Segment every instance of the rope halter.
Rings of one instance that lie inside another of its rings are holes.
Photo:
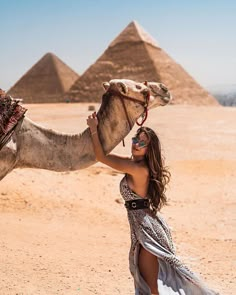
[[[116,94],[117,97],[120,98],[129,126],[130,130],[132,129],[132,123],[129,117],[125,103],[125,100],[132,101],[141,105],[143,108],[144,109],[142,114],[141,115],[141,123],[140,121],[139,123],[137,118],[136,123],[138,126],[142,126],[146,120],[148,115],[148,107],[150,99],[150,92],[148,88],[142,92],[145,97],[145,101],[141,101],[137,99],[130,97],[124,94],[117,90],[111,89],[113,90],[108,90],[108,93],[111,94]],[[123,146],[125,146],[124,142],[124,138],[123,141]],[[144,84],[146,85],[145,82]]]

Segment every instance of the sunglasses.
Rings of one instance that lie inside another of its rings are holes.
[[[145,141],[141,140],[140,140],[136,137],[132,137],[132,144],[137,145],[137,143],[139,148],[143,148],[147,146],[148,145]]]

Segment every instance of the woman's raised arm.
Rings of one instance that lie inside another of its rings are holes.
[[[106,155],[103,150],[97,131],[98,121],[96,114],[96,112],[95,112],[87,118],[87,123],[90,128],[93,146],[95,155],[97,160],[111,167],[112,168],[122,172],[127,173],[133,176],[138,176],[143,173],[148,174],[148,172],[146,168],[133,161],[129,158],[120,156],[119,155],[111,154]]]

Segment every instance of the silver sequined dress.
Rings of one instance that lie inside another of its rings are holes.
[[[150,209],[141,209],[137,210],[127,210],[131,236],[131,246],[129,256],[129,261],[130,271],[134,279],[135,291],[135,295],[151,295],[150,289],[140,274],[138,267],[138,258],[140,245],[158,258],[159,266],[158,276],[157,280],[159,293],[161,295],[175,295],[179,294],[184,295],[212,295],[219,294],[209,289],[185,266],[181,262],[176,256],[174,247],[168,226],[160,214],[154,215]],[[125,201],[140,199],[128,186],[126,176],[121,180],[120,187],[120,191],[122,196]]]

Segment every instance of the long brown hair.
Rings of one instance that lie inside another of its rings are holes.
[[[140,133],[144,132],[148,138],[149,143],[148,144],[147,151],[145,155],[146,162],[149,170],[149,178],[150,176],[148,191],[148,197],[150,200],[152,210],[156,214],[161,208],[163,206],[167,204],[167,198],[165,194],[166,186],[170,180],[171,175],[167,168],[164,165],[164,159],[161,153],[161,146],[160,141],[157,135],[151,128],[147,127],[140,127],[137,131],[136,136],[139,136]]]

